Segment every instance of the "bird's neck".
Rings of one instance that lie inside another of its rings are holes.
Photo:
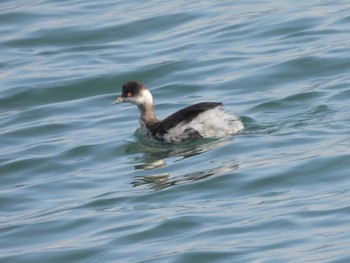
[[[142,105],[138,105],[138,107],[140,111],[141,116],[141,120],[147,125],[154,124],[158,122],[160,122],[159,121],[156,116],[154,110],[154,105],[152,104],[140,104]]]

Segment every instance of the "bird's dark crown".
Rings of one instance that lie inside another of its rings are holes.
[[[125,83],[124,83],[122,87],[122,97],[134,97],[138,96],[141,92],[141,91],[145,89],[145,87],[141,82],[135,81],[129,81]]]

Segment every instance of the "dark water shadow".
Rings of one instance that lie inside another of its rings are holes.
[[[171,186],[189,183],[205,179],[209,177],[231,172],[239,168],[239,165],[234,163],[226,163],[228,164],[221,165],[217,167],[203,170],[189,173],[185,173],[179,176],[173,177],[168,173],[159,174],[143,176],[137,176],[133,177],[133,181],[131,183],[134,187],[141,186],[146,186],[154,190],[162,190]]]

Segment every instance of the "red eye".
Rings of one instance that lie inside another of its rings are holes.
[[[129,92],[127,94],[128,97],[132,96],[132,94],[133,93]]]

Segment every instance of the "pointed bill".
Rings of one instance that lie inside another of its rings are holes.
[[[125,102],[125,98],[121,97],[119,97],[114,101],[112,102],[112,106],[113,105],[117,104],[121,102]]]

